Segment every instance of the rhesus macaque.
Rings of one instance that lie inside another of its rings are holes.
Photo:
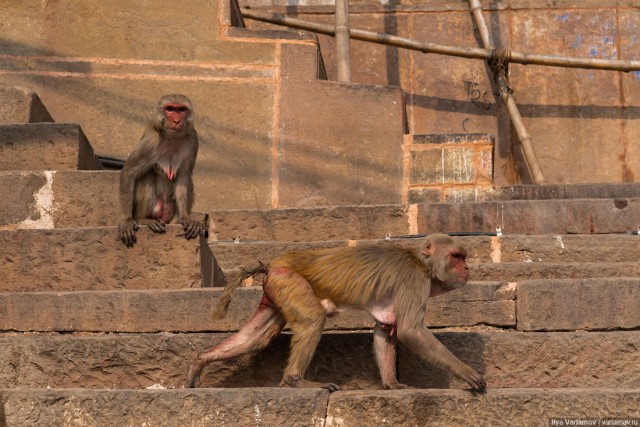
[[[450,353],[424,325],[427,298],[453,290],[465,285],[469,275],[466,259],[466,250],[447,235],[433,235],[427,237],[420,251],[393,245],[369,245],[289,252],[273,260],[270,264],[242,270],[234,280],[226,286],[214,316],[219,319],[226,314],[233,292],[245,278],[261,273],[267,274],[263,286],[263,296],[255,315],[236,334],[198,355],[191,365],[187,376],[186,387],[195,387],[204,366],[210,362],[224,360],[246,353],[262,349],[288,324],[293,334],[291,342],[290,356],[280,385],[294,387],[319,387],[334,391],[339,389],[336,384],[312,382],[303,378],[321,337],[326,316],[334,312],[337,306],[356,306],[366,309],[374,318],[374,350],[384,389],[406,388],[396,377],[396,346],[398,340],[427,362],[445,369],[477,390],[485,389],[486,383],[482,376]]]
[[[157,112],[145,131],[138,146],[130,155],[121,171],[119,191],[120,195],[121,216],[118,228],[119,238],[130,248],[136,241],[135,233],[139,225],[148,225],[154,232],[163,233],[167,224],[178,223],[183,225],[185,238],[189,239],[194,238],[204,233],[204,223],[190,218],[194,197],[192,174],[198,151],[198,138],[193,123],[193,110],[191,102],[186,96],[178,94],[164,95],[157,104]]]

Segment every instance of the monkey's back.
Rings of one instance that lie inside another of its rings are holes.
[[[428,296],[430,279],[428,268],[417,251],[394,245],[361,245],[363,246],[329,248],[289,252],[273,260],[270,264],[271,269],[280,266],[289,268],[304,277],[309,283],[318,298],[327,298],[342,304],[360,305],[389,296],[403,296],[399,294],[413,295],[419,299],[426,293]]]

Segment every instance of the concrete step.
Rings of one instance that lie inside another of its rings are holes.
[[[135,289],[160,289],[183,288],[220,285],[224,283],[213,257],[204,239],[188,240],[178,235],[183,231],[180,225],[170,225],[165,234],[156,234],[146,227],[141,227],[137,235],[137,245],[128,249],[117,238],[116,227],[77,228],[71,229],[25,229],[0,231],[0,278],[0,292],[11,292],[89,290]]]
[[[302,242],[342,239],[362,239],[383,238],[388,235],[401,235],[432,232],[494,232],[499,225],[505,235],[534,234],[618,233],[637,232],[638,198],[595,199],[517,200],[438,204],[402,205],[398,204],[279,209],[217,210],[210,211],[212,240],[269,240]],[[24,222],[39,216],[50,217],[50,227],[114,225],[119,215],[118,187],[119,171],[67,171],[0,172],[0,183],[6,187],[18,189],[6,195],[8,208],[0,210],[0,227],[26,227]],[[631,196],[635,191],[636,185],[624,184],[598,187],[601,195],[607,192]],[[45,202],[54,205],[55,209],[39,212],[37,207]],[[579,192],[570,186],[563,186],[564,194]],[[196,198],[203,198],[204,190],[197,190]],[[537,185],[531,191],[543,192]]]
[[[0,170],[24,171],[35,170],[53,170],[76,169],[103,170],[102,166],[94,154],[93,149],[79,125],[75,124],[43,123],[35,123],[33,124],[22,124],[0,125]]]
[[[220,240],[239,238],[251,240],[310,241],[319,240],[381,238],[388,235],[441,232],[453,233],[466,232],[495,233],[498,226],[504,234],[593,234],[637,232],[640,223],[637,219],[640,215],[640,198],[620,199],[585,199],[527,200],[407,205],[347,206],[327,208],[221,211],[211,211],[213,238]]]
[[[485,263],[489,264],[516,263],[528,263],[533,264],[522,268],[545,268],[533,265],[539,263],[595,263],[637,263],[640,258],[640,238],[636,235],[613,234],[609,235],[539,235],[463,236],[458,238],[468,249],[469,255],[467,260],[469,264]],[[228,271],[238,267],[256,265],[258,260],[267,262],[277,255],[287,251],[358,244],[398,244],[403,246],[419,248],[423,237],[405,237],[401,238],[350,241],[344,240],[305,242],[249,241],[232,242],[228,241],[210,241],[209,245],[222,269]],[[574,271],[579,268],[573,265]]]
[[[499,187],[490,192],[485,192],[480,195],[484,197],[484,201],[536,200],[575,199],[606,199],[629,198],[636,198],[640,197],[640,183],[594,183],[592,184],[557,184],[535,185],[520,185]]]
[[[602,278],[598,279],[531,280],[519,282],[517,286],[517,307],[518,329],[529,331],[562,330],[581,330],[634,329],[640,328],[640,278]]]
[[[482,394],[474,394],[460,390],[419,390],[328,393],[322,389],[248,388],[242,389],[161,390],[62,390],[58,389],[20,390],[0,390],[5,400],[2,416],[7,426],[58,425],[62,426],[81,425],[108,426],[118,419],[118,425],[125,426],[229,425],[238,426],[301,426],[320,425],[325,427],[416,425],[449,426],[489,425],[496,426],[605,425],[636,425],[632,424],[603,424],[607,419],[633,423],[638,418],[640,402],[640,389],[560,389],[556,390],[534,389],[495,389]],[[559,423],[565,422],[578,419],[595,424],[552,424],[553,420]]]
[[[415,214],[411,214],[412,207],[401,205],[369,205],[365,206],[346,206],[259,210],[218,210],[210,212],[211,228],[211,239],[216,240],[232,240],[238,237],[243,240],[280,241],[305,242],[344,239],[376,239],[383,238],[388,234],[409,234],[411,221],[415,222]]]
[[[0,330],[8,331],[109,332],[155,332],[164,331],[187,332],[235,330],[251,316],[257,307],[262,293],[261,286],[251,286],[237,290],[227,319],[214,321],[210,316],[221,293],[221,288],[204,289],[49,292],[0,292],[0,307],[5,314],[0,320]],[[640,278],[597,278],[587,279],[526,280],[519,282],[475,282],[458,291],[430,299],[425,320],[428,325],[439,327],[485,325],[514,328],[525,331],[554,330],[600,330],[640,328]],[[370,316],[362,310],[346,309],[343,313],[329,318],[325,329],[360,329],[373,327]]]
[[[320,425],[325,427],[418,425],[449,426],[489,425],[494,426],[605,425],[636,425],[632,424],[603,424],[607,419],[634,423],[640,413],[640,389],[560,389],[556,390],[536,389],[494,389],[482,394],[475,394],[461,390],[421,390],[329,392],[320,389],[248,388],[244,389],[157,390],[71,390],[49,389],[23,390],[0,390],[4,400],[4,408],[0,415],[6,426],[77,425],[108,426],[118,419],[118,425],[125,426],[229,425],[238,426],[315,426]],[[566,423],[571,419],[595,424],[553,424],[553,420],[559,423]]]
[[[637,232],[640,225],[640,197],[633,198],[601,199],[532,200],[498,201],[456,204],[452,203],[421,205],[418,215],[418,229],[422,232],[495,232],[498,227],[506,234],[545,234],[549,233],[568,234],[616,233]]]
[[[476,281],[485,280],[516,281],[521,281],[529,279],[561,279],[565,278],[576,279],[580,278],[613,277],[625,278],[634,277],[640,277],[640,264],[636,262],[587,262],[583,263],[577,262],[560,263],[532,262],[510,262],[506,263],[478,263],[469,265],[471,279]]]
[[[223,333],[95,334],[1,333],[0,338],[0,382],[4,388],[108,388],[112,389],[179,388],[183,385],[189,364],[195,354],[229,336]],[[637,388],[640,375],[640,331],[592,332],[549,332],[543,333],[492,331],[478,331],[435,331],[435,335],[451,352],[485,376],[489,390],[508,387],[529,388]],[[334,382],[344,389],[380,389],[380,380],[372,348],[372,333],[368,332],[324,333],[308,372],[309,379]],[[289,354],[290,334],[281,334],[269,347],[258,353],[208,365],[203,372],[200,387],[271,387],[279,384]],[[401,381],[418,388],[467,388],[465,384],[438,369],[428,365],[400,345],[398,352],[398,373]]]
[[[640,264],[636,262],[615,262],[565,263],[519,262],[510,262],[506,263],[479,263],[469,264],[470,276],[472,281],[496,281],[513,282],[532,279],[570,279],[606,277],[616,277],[621,278],[640,277]],[[231,277],[238,273],[239,267],[223,271],[226,277]]]
[[[238,289],[225,319],[214,321],[210,316],[220,297],[222,288],[167,290],[139,290],[52,292],[0,292],[0,309],[5,315],[0,318],[0,331],[117,332],[150,332],[171,331],[178,332],[235,331],[248,320],[258,306],[262,293],[260,285]],[[469,326],[484,324],[505,327],[515,327],[515,286],[496,282],[478,282],[455,294],[445,295],[432,300],[426,320],[431,326]],[[370,317],[365,311],[350,309],[328,319],[325,328],[331,330],[369,329],[374,325]],[[32,316],[37,311],[40,316]]]

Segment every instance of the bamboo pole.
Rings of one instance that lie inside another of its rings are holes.
[[[422,42],[416,40],[385,34],[350,28],[350,37],[354,39],[414,50],[426,53],[438,54],[472,59],[491,60],[493,56],[494,50],[490,49],[461,47]],[[543,55],[522,53],[509,51],[508,62],[526,65],[541,65],[574,68],[606,70],[627,72],[640,71],[640,61],[622,60],[611,60],[592,58],[579,58]],[[279,14],[267,14],[245,9],[242,10],[243,17],[264,22],[310,31],[335,37],[335,29],[333,25],[314,23],[289,17]]]
[[[530,173],[535,184],[543,184],[546,182],[537,157],[532,145],[532,139],[530,135],[527,131],[514,98],[509,88],[505,68],[494,70],[496,82],[498,84],[501,101],[507,106],[507,110],[523,150],[525,159]],[[482,42],[485,48],[493,50],[495,47],[485,20],[483,14],[482,6],[478,0],[469,0],[470,9],[478,27]]]
[[[337,61],[338,81],[350,83],[351,79],[350,48],[349,11],[348,13],[349,0],[335,0],[335,36]]]

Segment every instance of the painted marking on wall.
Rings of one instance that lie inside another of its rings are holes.
[[[54,229],[54,223],[53,214],[56,209],[52,185],[53,185],[54,171],[44,171],[46,182],[34,195],[36,207],[40,214],[40,218],[36,220],[29,218],[25,220],[18,225],[18,228],[33,229],[41,228],[42,229]]]

